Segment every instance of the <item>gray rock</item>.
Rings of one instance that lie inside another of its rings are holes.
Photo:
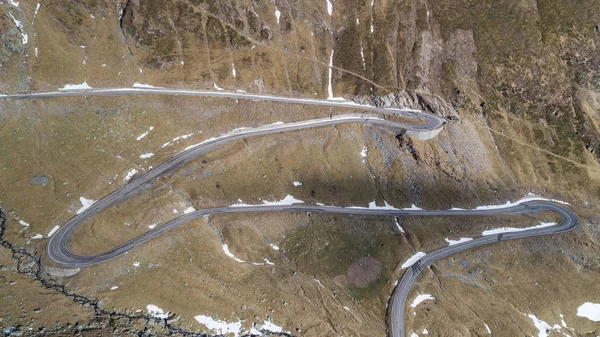
[[[34,186],[38,185],[43,187],[48,185],[49,181],[47,177],[43,175],[35,175],[29,180],[29,184],[30,184]]]

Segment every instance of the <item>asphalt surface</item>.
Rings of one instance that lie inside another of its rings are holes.
[[[386,108],[357,104],[351,101],[327,100],[287,97],[247,93],[242,91],[231,92],[227,91],[200,90],[163,88],[155,87],[157,88],[104,88],[81,90],[69,90],[50,92],[41,92],[8,94],[0,95],[0,100],[23,99],[37,99],[67,97],[108,96],[149,95],[163,95],[186,96],[210,97],[266,101],[332,107],[347,108],[351,109],[418,118],[428,121],[427,125],[413,125],[413,130],[432,130],[443,126],[445,120],[439,117],[416,110],[410,109]]]
[[[568,231],[579,225],[574,213],[557,204],[545,201],[532,201],[500,209],[468,210],[455,209],[451,210],[379,209],[351,208],[311,205],[276,205],[236,206],[206,209],[185,214],[139,236],[97,255],[82,256],[72,253],[68,248],[68,241],[75,228],[92,216],[132,196],[153,180],[203,154],[225,144],[239,139],[289,131],[348,123],[362,123],[394,132],[405,130],[416,131],[433,131],[443,127],[445,120],[436,116],[419,111],[404,109],[390,109],[357,105],[351,102],[330,101],[251,94],[240,92],[209,91],[157,88],[117,88],[113,89],[95,89],[79,91],[65,91],[0,95],[0,99],[32,99],[79,96],[114,96],[148,94],[180,95],[273,101],[278,102],[347,108],[356,110],[395,115],[418,119],[413,123],[403,123],[391,121],[382,116],[361,114],[350,114],[299,122],[267,125],[262,127],[239,130],[208,140],[181,152],[149,171],[134,178],[127,184],[114,191],[71,219],[52,236],[47,245],[47,252],[50,259],[65,267],[82,267],[100,263],[116,257],[194,219],[214,214],[229,213],[272,212],[312,212],[392,216],[475,216],[505,214],[521,214],[551,211],[558,213],[562,218],[561,222],[554,226],[535,228],[523,231],[480,237],[473,240],[439,249],[424,256],[407,269],[394,291],[389,317],[390,332],[393,337],[404,337],[404,312],[409,292],[423,269],[438,260],[468,249],[501,241],[534,236],[555,234]]]

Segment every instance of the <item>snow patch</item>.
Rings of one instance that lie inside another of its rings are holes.
[[[394,217],[395,223],[398,229],[401,233],[405,234],[405,231],[404,230],[399,223],[398,218],[399,217],[395,217],[395,219]]]
[[[94,203],[97,201],[89,199],[88,199],[84,197],[80,197],[80,202],[82,206],[76,213],[79,214],[86,210],[87,209]]]
[[[133,261],[133,266],[136,268],[140,267],[140,262],[135,261],[134,263]]]
[[[280,19],[281,13],[276,7],[275,9],[275,14],[277,21],[278,25],[280,23]]]
[[[303,186],[303,183],[302,182],[294,181],[293,183],[294,184],[292,185],[296,187]]]
[[[154,86],[150,85],[146,83],[143,83],[135,82],[133,85],[134,88],[157,88]]]
[[[532,320],[534,325],[538,330],[538,337],[548,337],[550,332],[551,332],[554,328],[547,323],[537,318],[535,315],[529,314],[530,315],[525,315],[527,316]],[[556,326],[559,328],[560,330],[560,326]]]
[[[184,210],[184,214],[187,214],[195,211],[197,210],[193,207],[188,207],[188,208]]]
[[[34,12],[34,16],[33,20],[35,21],[35,19],[38,13],[41,6],[41,4],[39,3],[37,3],[36,8]]]
[[[487,323],[484,322],[484,325],[489,335],[490,334],[491,336],[491,330],[487,324]]]
[[[333,6],[330,0],[326,0],[327,6],[327,11],[329,15],[329,16],[333,16],[332,15]]]
[[[86,81],[82,82],[84,83],[78,84],[67,84],[62,88],[57,89],[61,91],[80,90],[84,90],[93,89],[92,87],[88,85]]]
[[[268,320],[264,320],[263,324],[261,325],[257,325],[258,329],[262,331],[266,331],[274,333],[290,333],[286,331],[284,331],[282,327],[274,324],[270,319]]]
[[[129,170],[126,174],[124,178],[128,181],[129,180],[137,173],[138,173],[138,170],[134,169],[130,169],[132,170]]]
[[[215,319],[209,316],[203,315],[199,315],[194,317],[198,323],[203,324],[207,328],[211,330],[215,333],[221,335],[233,334],[238,337],[242,330],[242,322],[240,321],[228,323],[226,321]]]
[[[25,227],[29,227],[30,225],[30,224],[22,220],[18,220],[19,224],[20,224]]]
[[[271,248],[277,251],[281,250],[280,249],[278,246],[271,243],[270,246]]]
[[[401,269],[403,269],[411,266],[416,263],[419,259],[426,255],[424,252],[417,252],[407,260],[406,261],[401,267]]]
[[[181,139],[186,139],[194,134],[195,133],[189,133],[191,134],[187,134],[180,136],[178,136],[174,138],[170,141],[163,144],[161,147],[162,148],[166,147],[172,144],[172,143],[177,141]]]
[[[411,305],[412,308],[414,308],[421,303],[427,300],[436,300],[434,299],[436,298],[429,294],[420,294],[414,299]]]
[[[263,205],[269,206],[280,205],[291,205],[297,203],[305,203],[301,200],[299,200],[288,194],[285,198],[277,201],[269,201],[263,200]],[[231,205],[231,207],[244,207],[261,206],[259,205],[254,205],[246,204],[240,199],[238,199],[238,203]]]
[[[59,225],[55,225],[51,231],[47,234],[47,238],[51,237],[54,234],[58,231],[60,227]]]
[[[21,34],[22,38],[22,42],[24,45],[28,43],[28,35],[24,30],[24,28],[21,22],[21,21],[15,19],[15,18],[10,12],[9,14],[13,21],[15,25]],[[16,8],[18,6],[18,2],[17,4]]]
[[[548,227],[557,225],[557,223],[553,222],[542,222],[538,225],[529,227],[522,228],[510,227],[504,227],[487,230],[483,231],[482,234],[484,236],[504,233],[517,232],[540,228]]]
[[[148,135],[150,131],[151,131],[155,128],[152,126],[150,126],[148,130],[148,131],[145,132],[139,135],[136,139],[139,141]]]
[[[595,303],[587,302],[578,307],[577,312],[577,316],[586,318],[593,321],[598,322],[600,321],[600,303]],[[566,326],[566,325],[563,320],[563,325]]]
[[[223,91],[224,89],[220,87],[215,83],[213,83],[215,89],[219,91]]]
[[[115,290],[119,288],[119,286],[113,286],[109,289],[111,290]]]
[[[450,239],[446,238],[445,241],[449,243],[449,247],[450,246],[473,240],[472,238],[460,238],[457,240]]]
[[[301,200],[299,200],[288,194],[284,199],[277,201],[267,201],[263,200],[263,204],[266,205],[270,206],[277,205],[291,205],[297,203],[305,203]]]
[[[15,7],[19,7],[19,2],[12,0],[8,0],[8,3],[13,6]]]
[[[42,239],[43,237],[43,235],[39,234],[35,234],[31,239],[37,240],[38,239]]]
[[[243,263],[245,263],[245,261],[238,258],[230,252],[229,248],[227,244],[222,244],[223,251],[224,251],[226,255],[232,258],[238,262]]]
[[[366,158],[368,153],[368,149],[367,146],[364,146],[360,154],[361,157],[364,158]],[[365,162],[365,161],[363,158],[363,162]]]
[[[169,312],[165,313],[164,310],[157,306],[152,304],[148,304],[146,308],[147,309],[149,314],[154,317],[156,318],[165,319],[169,318],[170,314]]]
[[[145,159],[150,158],[155,154],[151,153],[146,153],[141,155],[140,154],[140,158]]]
[[[345,99],[341,97],[334,97],[333,95],[332,80],[333,64],[333,60],[334,50],[332,49],[330,56],[329,66],[328,73],[328,100],[340,100],[345,101]]]
[[[426,329],[424,329],[422,333],[422,334],[427,335],[429,334],[428,330]]]
[[[232,61],[232,74],[235,79],[237,75],[235,65]]]

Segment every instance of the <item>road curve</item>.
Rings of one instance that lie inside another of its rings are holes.
[[[404,123],[391,121],[379,115],[349,114],[299,122],[267,125],[262,127],[237,130],[188,148],[149,171],[132,179],[129,183],[114,191],[71,219],[50,238],[47,245],[47,252],[50,259],[61,265],[69,267],[83,267],[107,261],[194,219],[212,214],[285,211],[290,212],[317,212],[330,213],[399,216],[457,216],[534,213],[544,211],[554,211],[562,216],[562,222],[555,226],[531,229],[524,231],[484,237],[438,250],[426,255],[405,272],[394,292],[390,314],[390,329],[393,337],[404,337],[404,309],[409,291],[423,269],[437,260],[467,249],[503,240],[565,232],[574,228],[578,223],[576,217],[568,210],[556,204],[544,201],[532,201],[500,209],[472,210],[455,210],[373,209],[310,205],[262,205],[238,207],[234,206],[200,210],[183,215],[126,242],[97,255],[84,256],[72,253],[68,248],[68,241],[75,228],[92,216],[130,197],[154,179],[170,171],[211,150],[238,139],[296,130],[348,123],[363,123],[390,131],[434,132],[425,137],[431,137],[444,126],[445,120],[437,116],[409,109],[390,109],[358,105],[352,102],[342,101],[331,101],[250,94],[242,92],[208,91],[180,89],[152,88],[97,89],[0,95],[0,99],[34,99],[58,97],[89,96],[111,96],[149,94],[180,95],[273,101],[278,102],[345,108],[419,119],[422,123]]]
[[[523,231],[506,233],[484,236],[458,244],[452,245],[429,253],[419,259],[412,266],[407,268],[400,281],[395,288],[388,319],[389,320],[390,332],[392,337],[405,337],[404,316],[406,306],[406,302],[410,291],[417,279],[424,269],[433,263],[438,260],[463,251],[477,247],[502,241],[534,236],[555,234],[570,231],[578,226],[578,221],[576,216],[569,210],[557,204],[546,201],[533,201],[520,204],[516,206],[493,210],[498,213],[486,213],[489,214],[517,214],[534,213],[546,211],[551,211],[558,214],[563,218],[557,225],[545,227],[528,229]],[[466,210],[466,214],[460,215],[483,215],[477,210]]]

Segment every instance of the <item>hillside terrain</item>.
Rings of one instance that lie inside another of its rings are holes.
[[[292,197],[307,204],[367,207],[371,205],[431,209],[468,208],[506,203],[533,194],[566,202],[582,225],[572,232],[500,243],[470,250],[440,261],[428,268],[412,291],[406,311],[407,336],[599,336],[600,317],[581,313],[585,303],[600,304],[600,1],[544,0],[451,1],[447,0],[272,1],[260,0],[134,0],[30,1],[0,0],[0,94],[91,88],[160,87],[232,91],[348,101],[379,106],[419,109],[448,119],[438,136],[426,141],[357,124],[308,129],[236,141],[197,158],[148,184],[140,193],[89,220],[74,232],[69,248],[80,254],[98,254],[194,209],[279,201]],[[553,214],[480,217],[389,217],[295,213],[268,213],[216,215],[192,221],[108,262],[79,269],[65,269],[53,263],[46,254],[47,238],[81,210],[188,147],[238,128],[327,117],[361,110],[251,100],[158,95],[68,97],[0,101],[0,325],[5,335],[157,336],[174,335],[387,336],[387,303],[407,260],[419,252],[431,252],[461,238],[474,238],[495,227],[525,227],[558,220]]]

